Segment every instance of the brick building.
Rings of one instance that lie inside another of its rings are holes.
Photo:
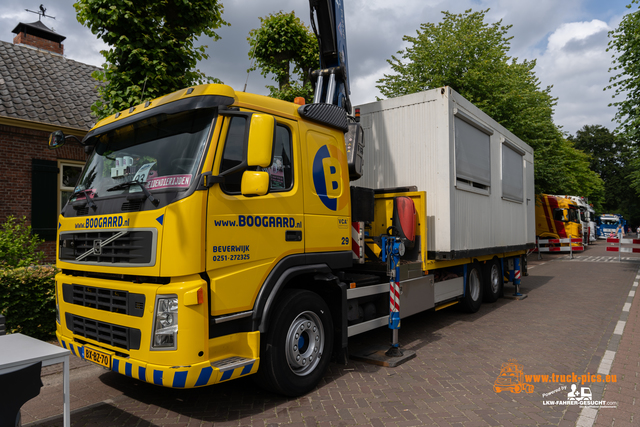
[[[91,76],[96,67],[74,61],[64,57],[62,41],[66,39],[39,22],[21,23],[12,31],[16,34],[13,44],[0,41],[0,168],[3,172],[0,176],[0,224],[10,215],[18,217],[26,216],[34,232],[45,239],[44,249],[48,261],[55,261],[55,243],[58,213],[75,186],[75,182],[86,159],[83,147],[74,142],[69,142],[62,148],[55,150],[48,149],[48,135],[56,130],[82,138],[96,121],[91,115],[90,105],[97,99],[96,82]]]

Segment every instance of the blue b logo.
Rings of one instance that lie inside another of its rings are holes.
[[[337,158],[331,156],[329,149],[325,144],[317,152],[314,158],[312,172],[315,190],[323,204],[329,209],[335,211],[338,209],[338,197],[342,194],[341,183],[340,164]]]

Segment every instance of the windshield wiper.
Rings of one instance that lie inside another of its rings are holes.
[[[96,210],[97,206],[93,201],[90,196],[90,195],[94,193],[90,190],[87,189],[83,190],[79,190],[74,192],[70,195],[69,200],[70,200],[74,197],[81,194],[84,194],[86,202],[86,206],[87,205],[94,210]]]
[[[132,186],[137,185],[140,187],[146,198],[148,198],[154,206],[159,206],[159,201],[152,196],[148,189],[144,186],[144,182],[136,181],[128,181],[107,189],[106,191],[114,191],[121,190],[126,188],[130,188]]]

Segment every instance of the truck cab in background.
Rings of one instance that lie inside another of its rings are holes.
[[[615,233],[617,228],[620,223],[623,227],[626,227],[626,221],[621,214],[604,214],[599,217],[598,234],[598,238],[605,239],[609,237],[615,237]]]
[[[591,217],[591,211],[595,216],[595,212],[587,202],[583,196],[556,195],[553,197],[567,199],[578,206],[580,215],[579,216],[579,221],[582,226],[582,233],[583,245],[587,245],[591,243],[591,235],[593,232],[595,242],[595,228],[592,229],[592,223],[595,219]],[[595,223],[593,223],[594,227]]]
[[[536,220],[536,236],[541,239],[549,239],[584,238],[579,207],[567,198],[544,194],[538,194],[536,198],[535,214]],[[571,245],[578,245],[576,242]]]

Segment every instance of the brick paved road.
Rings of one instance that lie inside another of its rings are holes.
[[[636,402],[640,395],[637,388],[640,354],[640,298],[629,298],[640,264],[640,257],[629,256],[618,264],[617,254],[605,252],[606,243],[600,242],[571,260],[562,255],[545,255],[542,261],[530,256],[530,276],[524,278],[521,291],[529,295],[525,300],[500,299],[496,304],[483,305],[477,314],[460,314],[454,307],[416,315],[403,321],[399,339],[403,347],[416,351],[418,357],[396,368],[386,368],[354,361],[345,366],[333,364],[317,390],[301,398],[288,399],[266,393],[255,387],[249,378],[201,389],[175,390],[156,387],[103,370],[74,358],[71,385],[73,426],[262,426],[288,425],[311,426],[402,426],[425,425],[450,426],[510,426],[533,425],[573,426],[601,426],[640,425],[640,414]],[[595,395],[620,403],[619,408],[584,413],[579,407],[543,405],[547,400],[566,400],[566,390],[542,397],[562,385],[569,387],[571,382],[530,382],[535,388],[533,393],[494,392],[493,385],[503,363],[515,358],[527,374],[558,375],[596,373],[614,346],[618,351],[610,369],[619,382],[607,384],[588,383]],[[61,375],[53,373],[44,377],[45,385],[41,394],[23,407],[23,423],[31,425],[61,426]],[[376,342],[384,346],[389,342],[389,332],[381,328],[351,339],[351,348],[356,349]],[[622,316],[628,320],[622,336],[613,334]],[[506,286],[505,294],[513,293],[513,287]],[[626,302],[630,311],[622,315]]]

